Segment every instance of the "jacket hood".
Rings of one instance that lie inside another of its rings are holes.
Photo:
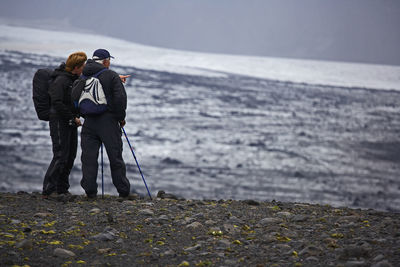
[[[86,64],[83,70],[83,73],[81,73],[85,76],[92,76],[101,70],[107,67],[105,67],[105,66],[99,63],[98,63],[91,59],[88,59]]]
[[[62,75],[66,76],[70,78],[74,78],[76,75],[66,71],[65,69],[66,65],[64,62],[60,64],[59,67],[57,67],[54,71],[51,76],[53,79],[57,77],[58,76]]]

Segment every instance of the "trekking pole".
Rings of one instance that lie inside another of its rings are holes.
[[[142,172],[139,164],[136,157],[133,149],[131,145],[127,135],[123,127],[120,128],[123,130],[123,131],[129,146],[133,156],[135,160],[140,173],[143,181],[147,190],[149,196],[152,201],[152,198],[146,182]]]
[[[104,200],[104,179],[103,172],[104,174],[103,169],[103,142],[101,145],[101,169],[102,185],[102,197]]]

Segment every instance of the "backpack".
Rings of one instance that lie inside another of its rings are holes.
[[[75,105],[79,110],[80,114],[85,115],[96,115],[104,113],[107,109],[107,101],[102,85],[97,77],[103,72],[108,69],[104,68],[92,76],[89,77],[83,76],[75,83],[72,94],[73,101]],[[75,96],[81,92],[80,96],[77,102]]]
[[[37,115],[39,119],[45,121],[49,121],[50,113],[50,96],[48,92],[49,87],[52,80],[51,76],[54,70],[48,69],[38,69],[34,75],[32,85],[32,96],[35,109]]]

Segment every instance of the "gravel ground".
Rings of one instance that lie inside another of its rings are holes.
[[[115,196],[107,196],[93,200],[88,200],[83,196],[78,196],[44,199],[37,193],[0,193],[0,266],[205,266],[400,266],[400,214],[380,211],[354,209],[299,203],[293,203],[221,200],[193,200],[177,199],[175,196],[159,192],[157,199],[121,199]]]

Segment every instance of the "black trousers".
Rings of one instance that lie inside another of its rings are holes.
[[[77,143],[78,141],[77,128],[69,126],[67,122],[58,118],[50,118],[49,127],[50,125],[50,132],[52,143],[53,157],[44,178],[43,187],[43,194],[46,195],[56,192],[60,194],[68,192],[69,186],[69,176],[75,160],[77,151]]]
[[[117,120],[113,117],[111,113],[107,112],[97,116],[87,116],[85,119],[81,134],[81,142],[82,154],[81,156],[83,176],[80,184],[88,195],[96,195],[98,191],[97,190],[98,159],[100,146],[103,142],[110,164],[111,174],[113,183],[120,195],[124,196],[129,194],[130,190],[130,183],[126,176],[126,166],[122,156],[122,152],[123,146],[121,138],[122,134],[120,126]]]

